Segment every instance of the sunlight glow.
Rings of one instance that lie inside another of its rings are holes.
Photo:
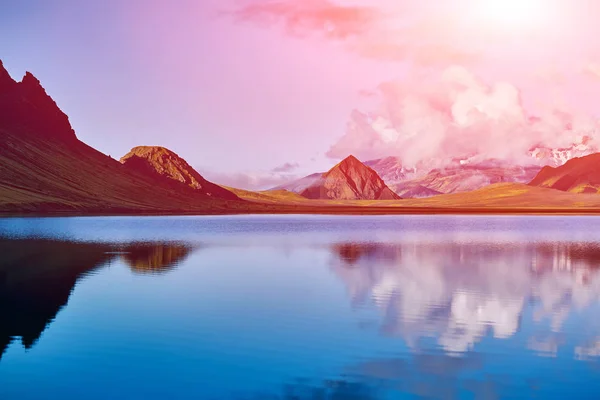
[[[478,2],[480,9],[480,13],[485,19],[491,23],[508,26],[522,26],[535,23],[545,11],[544,1],[540,0],[480,0]]]

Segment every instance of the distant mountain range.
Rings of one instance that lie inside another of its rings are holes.
[[[491,184],[506,182],[521,183],[529,183],[540,170],[540,166],[534,165],[520,166],[511,164],[505,161],[493,159],[473,162],[468,162],[464,160],[454,160],[444,167],[431,169],[423,175],[413,171],[399,170],[400,161],[394,157],[378,160],[368,161],[364,164],[371,166],[381,175],[389,186],[398,194],[403,197],[409,198],[429,197],[434,195],[466,192],[479,189]]]
[[[583,144],[570,149],[552,150],[537,148],[531,155],[533,162],[529,165],[517,165],[501,160],[482,160],[475,157],[453,160],[440,168],[427,168],[424,164],[411,168],[404,167],[400,159],[392,157],[362,162],[351,155],[326,172],[313,174],[266,191],[256,192],[221,186],[206,180],[184,160],[171,150],[158,146],[140,146],[133,149],[118,161],[95,150],[78,139],[68,119],[31,73],[27,72],[20,82],[13,80],[0,62],[0,212],[9,214],[40,213],[96,214],[139,213],[155,214],[191,213],[195,214],[299,212],[356,213],[402,213],[441,210],[459,207],[560,207],[600,207],[600,196],[586,195],[600,192],[600,154],[584,155],[590,150]],[[552,165],[541,169],[536,163],[540,160],[553,160]],[[585,156],[571,159],[562,165],[562,159],[576,154]]]
[[[422,198],[445,194],[466,192],[479,189],[491,184],[507,182],[512,183],[529,183],[542,168],[536,165],[516,166],[501,160],[487,160],[469,163],[456,160],[442,168],[435,168],[423,173],[414,168],[404,168],[399,158],[395,157],[387,157],[380,159],[365,161],[363,165],[373,170],[395,194],[403,198]],[[302,195],[310,187],[320,180],[323,173],[316,173],[276,187],[272,190],[285,189]]]

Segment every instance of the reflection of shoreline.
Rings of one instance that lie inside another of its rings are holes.
[[[14,337],[20,337],[24,347],[31,348],[58,313],[68,302],[70,296],[79,279],[117,257],[123,257],[133,271],[140,273],[154,273],[172,270],[192,251],[191,247],[180,244],[151,243],[118,245],[98,243],[81,243],[57,240],[34,239],[30,240],[0,240],[0,324],[0,358]]]
[[[332,246],[332,269],[345,284],[353,302],[362,305],[373,304],[384,314],[381,328],[384,333],[403,337],[409,346],[418,346],[421,338],[434,336],[438,346],[450,353],[464,353],[489,333],[498,338],[511,338],[519,329],[524,308],[530,303],[534,303],[534,319],[549,318],[552,331],[560,331],[564,321],[572,310],[586,307],[600,299],[600,244],[559,243],[507,244],[430,243],[376,244],[343,243]]]

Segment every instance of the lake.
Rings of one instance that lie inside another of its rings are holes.
[[[288,216],[0,218],[0,399],[261,399],[393,399],[600,398],[600,217],[455,216]]]

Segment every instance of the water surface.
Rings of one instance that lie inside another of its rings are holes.
[[[600,398],[600,218],[591,217],[315,216],[217,216],[205,217],[0,218],[0,399],[62,398],[67,399],[343,399]]]

